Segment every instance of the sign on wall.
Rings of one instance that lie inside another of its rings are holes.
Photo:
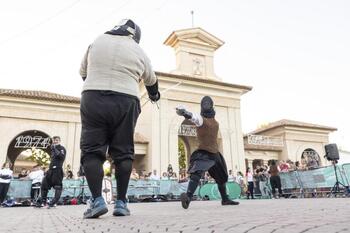
[[[188,136],[195,137],[197,136],[197,130],[195,125],[186,125],[182,124],[179,128],[178,133],[178,135],[184,136]]]
[[[27,135],[20,135],[16,139],[15,138],[16,142],[14,146],[16,148],[30,148],[34,147],[38,149],[45,149],[50,146],[50,137],[35,136]]]
[[[248,135],[248,144],[256,145],[273,146],[284,146],[283,140],[282,137],[275,137],[260,135]]]

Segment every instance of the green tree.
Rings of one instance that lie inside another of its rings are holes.
[[[178,155],[179,167],[181,169],[186,169],[187,165],[187,163],[185,147],[183,140],[179,139],[178,142],[178,153],[179,157]]]
[[[31,148],[31,155],[26,159],[32,161],[36,163],[41,166],[48,166],[50,163],[50,158],[49,154],[42,150],[41,149]]]

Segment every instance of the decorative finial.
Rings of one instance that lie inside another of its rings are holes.
[[[194,12],[195,11],[191,10],[192,20],[192,29],[194,26]]]

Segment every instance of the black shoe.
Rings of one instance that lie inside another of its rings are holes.
[[[35,206],[36,208],[40,208],[45,207],[47,202],[45,202],[47,201],[40,198],[36,201]]]
[[[239,205],[239,202],[233,201],[229,199],[227,200],[222,200],[221,204],[224,205]]]
[[[49,203],[47,207],[48,209],[52,208],[57,207],[57,204],[51,203]]]
[[[182,193],[180,196],[181,203],[183,208],[186,209],[188,209],[191,199],[188,197],[187,193]]]

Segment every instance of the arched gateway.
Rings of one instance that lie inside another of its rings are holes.
[[[46,155],[50,153],[51,137],[47,133],[37,130],[29,130],[20,133],[13,138],[8,147],[7,152],[7,160],[11,162],[11,163],[15,173],[19,172],[21,168],[29,168],[33,166],[43,159],[46,163],[47,156]],[[31,157],[36,151],[36,158],[31,159]],[[41,157],[46,156],[43,158]]]

